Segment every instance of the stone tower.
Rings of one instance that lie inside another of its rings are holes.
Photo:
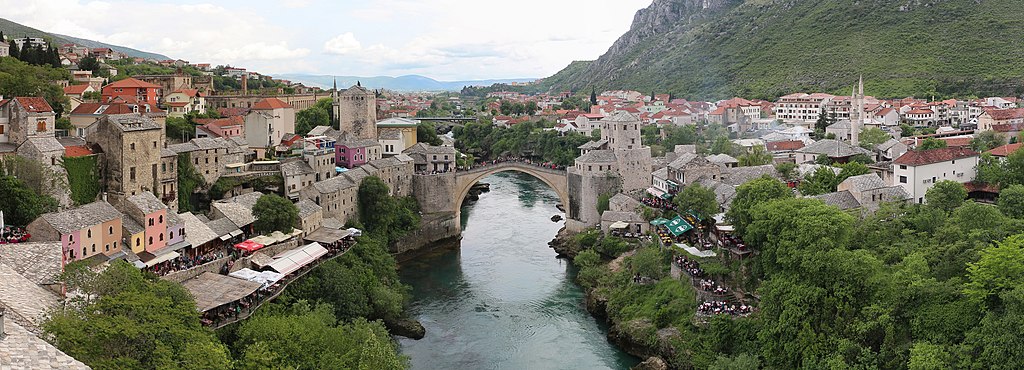
[[[340,131],[349,133],[358,138],[377,140],[377,132],[376,125],[377,119],[375,95],[361,86],[356,85],[342,92],[335,91],[332,97],[334,101],[333,108],[333,115],[337,121]]]
[[[863,80],[862,75],[859,80],[857,89],[853,93],[851,101],[850,122],[851,136],[851,145],[855,146],[859,146],[859,135],[863,125],[864,119],[864,101]]]

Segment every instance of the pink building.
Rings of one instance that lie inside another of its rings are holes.
[[[243,116],[233,116],[232,117],[216,119],[200,119],[196,122],[202,125],[202,129],[210,134],[210,136],[228,138],[235,137],[244,138],[244,133],[245,121]]]
[[[33,241],[61,241],[64,263],[68,263],[89,258],[98,254],[111,255],[121,250],[120,242],[122,238],[122,214],[109,204],[103,201],[99,201],[70,210],[45,214],[41,216],[28,225],[26,229],[32,236]]]
[[[350,135],[342,135],[335,144],[335,154],[336,158],[335,162],[337,166],[351,169],[365,164],[382,157],[381,146],[377,140],[356,138]]]

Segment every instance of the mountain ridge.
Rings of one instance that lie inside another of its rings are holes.
[[[1024,94],[1024,43],[1012,35],[1024,34],[1024,9],[1010,0],[933,0],[928,2],[880,0],[838,0],[823,2],[788,0],[654,0],[650,6],[637,12],[630,29],[594,62],[575,62],[542,82],[542,88],[550,90],[631,89],[669,93],[688,98],[719,99],[735,96],[770,99],[797,91],[847,92],[859,75],[864,75],[867,93],[881,97],[923,96],[1016,95]]]
[[[502,79],[455,81],[439,81],[422,75],[386,76],[363,77],[355,76],[337,76],[293,73],[275,75],[276,77],[318,86],[324,88],[330,88],[337,78],[338,87],[342,88],[354,85],[358,82],[365,87],[373,89],[383,89],[408,92],[417,91],[458,91],[467,86],[487,86],[499,83],[528,82],[536,80],[536,78]]]
[[[166,60],[171,58],[158,53],[148,52],[126,47],[70,36],[46,32],[8,20],[4,18],[0,18],[0,31],[10,38],[18,38],[26,36],[48,38],[53,40],[56,48],[65,43],[72,43],[91,48],[97,48],[106,47],[118,52],[123,53],[131,57],[139,57],[147,59]]]

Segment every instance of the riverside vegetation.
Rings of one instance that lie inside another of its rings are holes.
[[[766,177],[741,185],[728,215],[747,244],[761,253],[739,262],[722,257],[700,260],[707,273],[758,300],[758,311],[746,319],[718,315],[705,322],[691,322],[696,304],[691,286],[667,277],[669,255],[655,247],[631,245],[616,238],[600,238],[597,232],[578,234],[570,243],[580,250],[573,261],[580,269],[577,280],[589,293],[588,305],[595,314],[606,315],[613,326],[610,337],[635,355],[661,355],[674,368],[744,369],[841,368],[922,369],[1014,369],[1024,367],[1024,233],[1024,221],[1011,203],[999,208],[966,200],[966,193],[942,186],[929,193],[929,204],[884,204],[877,212],[847,213],[814,199],[796,198],[784,184]],[[608,264],[609,260],[634,247],[638,251],[620,263]],[[643,285],[631,282],[636,273],[656,279],[656,283]]]
[[[415,200],[389,197],[387,186],[377,177],[367,177],[359,187],[361,219],[349,226],[364,228],[365,233],[354,247],[343,255],[323,263],[291,286],[276,300],[265,305],[250,318],[214,332],[201,326],[193,298],[181,285],[163,280],[123,262],[115,262],[98,274],[79,262],[70,264],[60,278],[73,291],[81,292],[64,309],[54,312],[43,328],[58,348],[95,369],[341,369],[401,369],[407,367],[407,361],[389,335],[385,324],[405,320],[404,312],[409,296],[408,288],[399,281],[396,262],[387,250],[387,245],[419,225]],[[268,222],[280,221],[278,215]]]

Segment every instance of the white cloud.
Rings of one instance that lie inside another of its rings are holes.
[[[281,3],[287,8],[295,9],[307,7],[312,4],[312,0],[285,0]]]
[[[324,51],[330,54],[343,55],[356,52],[362,49],[361,43],[357,40],[352,32],[348,32],[337,36],[325,42],[323,47]]]

